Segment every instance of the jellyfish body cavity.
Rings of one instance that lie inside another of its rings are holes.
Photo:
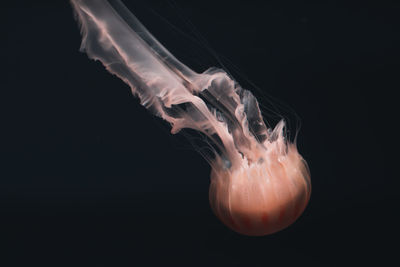
[[[171,132],[176,133],[185,128],[193,129],[207,136],[212,144],[212,157],[207,158],[211,166],[211,179],[209,197],[212,209],[218,218],[230,228],[237,232],[248,235],[265,235],[281,230],[295,221],[303,211],[308,202],[311,190],[310,175],[306,163],[297,150],[295,145],[286,140],[284,133],[285,122],[281,121],[272,129],[268,128],[264,122],[257,101],[250,91],[244,89],[223,70],[213,67],[199,74],[180,62],[153,37],[132,13],[119,1],[95,0],[70,0],[81,27],[82,39],[81,49],[91,58],[100,61],[110,73],[114,74],[130,86],[132,93],[140,99],[141,104],[153,113],[170,123],[172,127]]]

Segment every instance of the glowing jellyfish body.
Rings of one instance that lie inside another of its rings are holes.
[[[200,74],[195,72],[180,62],[172,55],[152,36],[129,10],[119,1],[95,0],[72,0],[71,2],[80,23],[83,37],[81,50],[86,52],[90,58],[101,61],[108,71],[116,75],[131,87],[133,94],[139,97],[142,105],[172,125],[171,133],[176,133],[183,128],[194,129],[206,135],[213,143],[213,157],[209,159],[212,168],[209,195],[211,207],[219,219],[230,228],[240,233],[250,235],[265,235],[281,230],[295,221],[307,205],[311,190],[310,176],[306,163],[297,151],[296,146],[286,140],[283,131],[285,125],[282,120],[274,129],[269,129],[264,122],[255,97],[248,91],[241,88],[227,73],[220,69],[212,68]]]

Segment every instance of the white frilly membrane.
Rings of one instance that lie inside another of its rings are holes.
[[[301,214],[308,202],[311,190],[310,176],[307,165],[298,152],[295,145],[286,140],[284,133],[285,121],[279,122],[274,129],[269,129],[264,122],[257,101],[250,91],[245,90],[224,71],[216,68],[211,68],[200,74],[195,72],[180,62],[158,42],[120,1],[92,0],[71,0],[72,5],[81,27],[82,41],[81,48],[91,59],[98,60],[112,73],[129,85],[134,95],[138,97],[142,105],[155,114],[171,124],[173,134],[184,128],[191,128],[204,134],[212,141],[214,154],[210,161],[211,167],[210,204],[215,214],[230,228],[240,233],[250,235],[263,235],[275,232],[291,224]]]

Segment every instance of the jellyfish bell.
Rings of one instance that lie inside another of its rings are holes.
[[[70,0],[81,27],[82,39],[81,49],[91,58],[100,61],[108,71],[121,79],[128,85],[144,107],[171,124],[173,134],[185,128],[193,129],[207,136],[212,146],[213,158],[206,158],[212,167],[209,194],[211,207],[216,215],[222,222],[235,231],[247,235],[265,235],[281,230],[295,221],[303,211],[309,199],[311,188],[309,171],[305,162],[298,152],[295,145],[289,142],[283,134],[284,122],[280,122],[273,130],[267,127],[264,121],[257,101],[250,91],[244,89],[223,70],[213,67],[199,74],[180,62],[152,36],[134,15],[120,1],[96,0]]]
[[[290,225],[301,215],[309,200],[311,191],[310,176],[307,164],[298,152],[294,144],[285,144],[281,137],[275,141],[266,143],[259,156],[259,160],[249,163],[245,158],[238,168],[213,168],[211,172],[211,182],[209,190],[209,198],[212,209],[216,215],[223,223],[236,232],[247,235],[258,236],[270,234],[283,229]]]

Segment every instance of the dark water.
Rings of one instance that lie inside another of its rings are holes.
[[[100,64],[89,60],[79,52],[80,35],[68,3],[59,1],[22,1],[3,4],[1,10],[2,54],[1,102],[0,239],[4,248],[0,253],[0,266],[336,266],[356,266],[367,263],[391,264],[396,248],[389,245],[397,239],[398,183],[395,168],[396,108],[394,93],[399,87],[399,4],[387,1],[327,1],[320,3],[289,1],[201,1],[156,1],[125,3],[161,42],[183,62],[198,71],[220,64],[206,48],[211,46],[220,56],[222,62],[243,87],[252,90],[266,109],[270,107],[268,93],[291,107],[303,120],[298,139],[299,150],[310,165],[313,189],[310,205],[297,222],[287,229],[274,235],[258,238],[241,236],[224,227],[212,213],[208,203],[209,167],[182,136],[171,136],[167,125],[147,112],[131,95],[128,87],[106,72]],[[208,46],[191,40],[197,36],[190,24],[183,22],[181,15],[187,18],[208,42]],[[283,115],[294,118],[293,112],[280,108]],[[244,76],[260,87],[257,92]],[[167,24],[165,20],[182,30],[183,34]],[[267,114],[272,124],[276,117]]]

